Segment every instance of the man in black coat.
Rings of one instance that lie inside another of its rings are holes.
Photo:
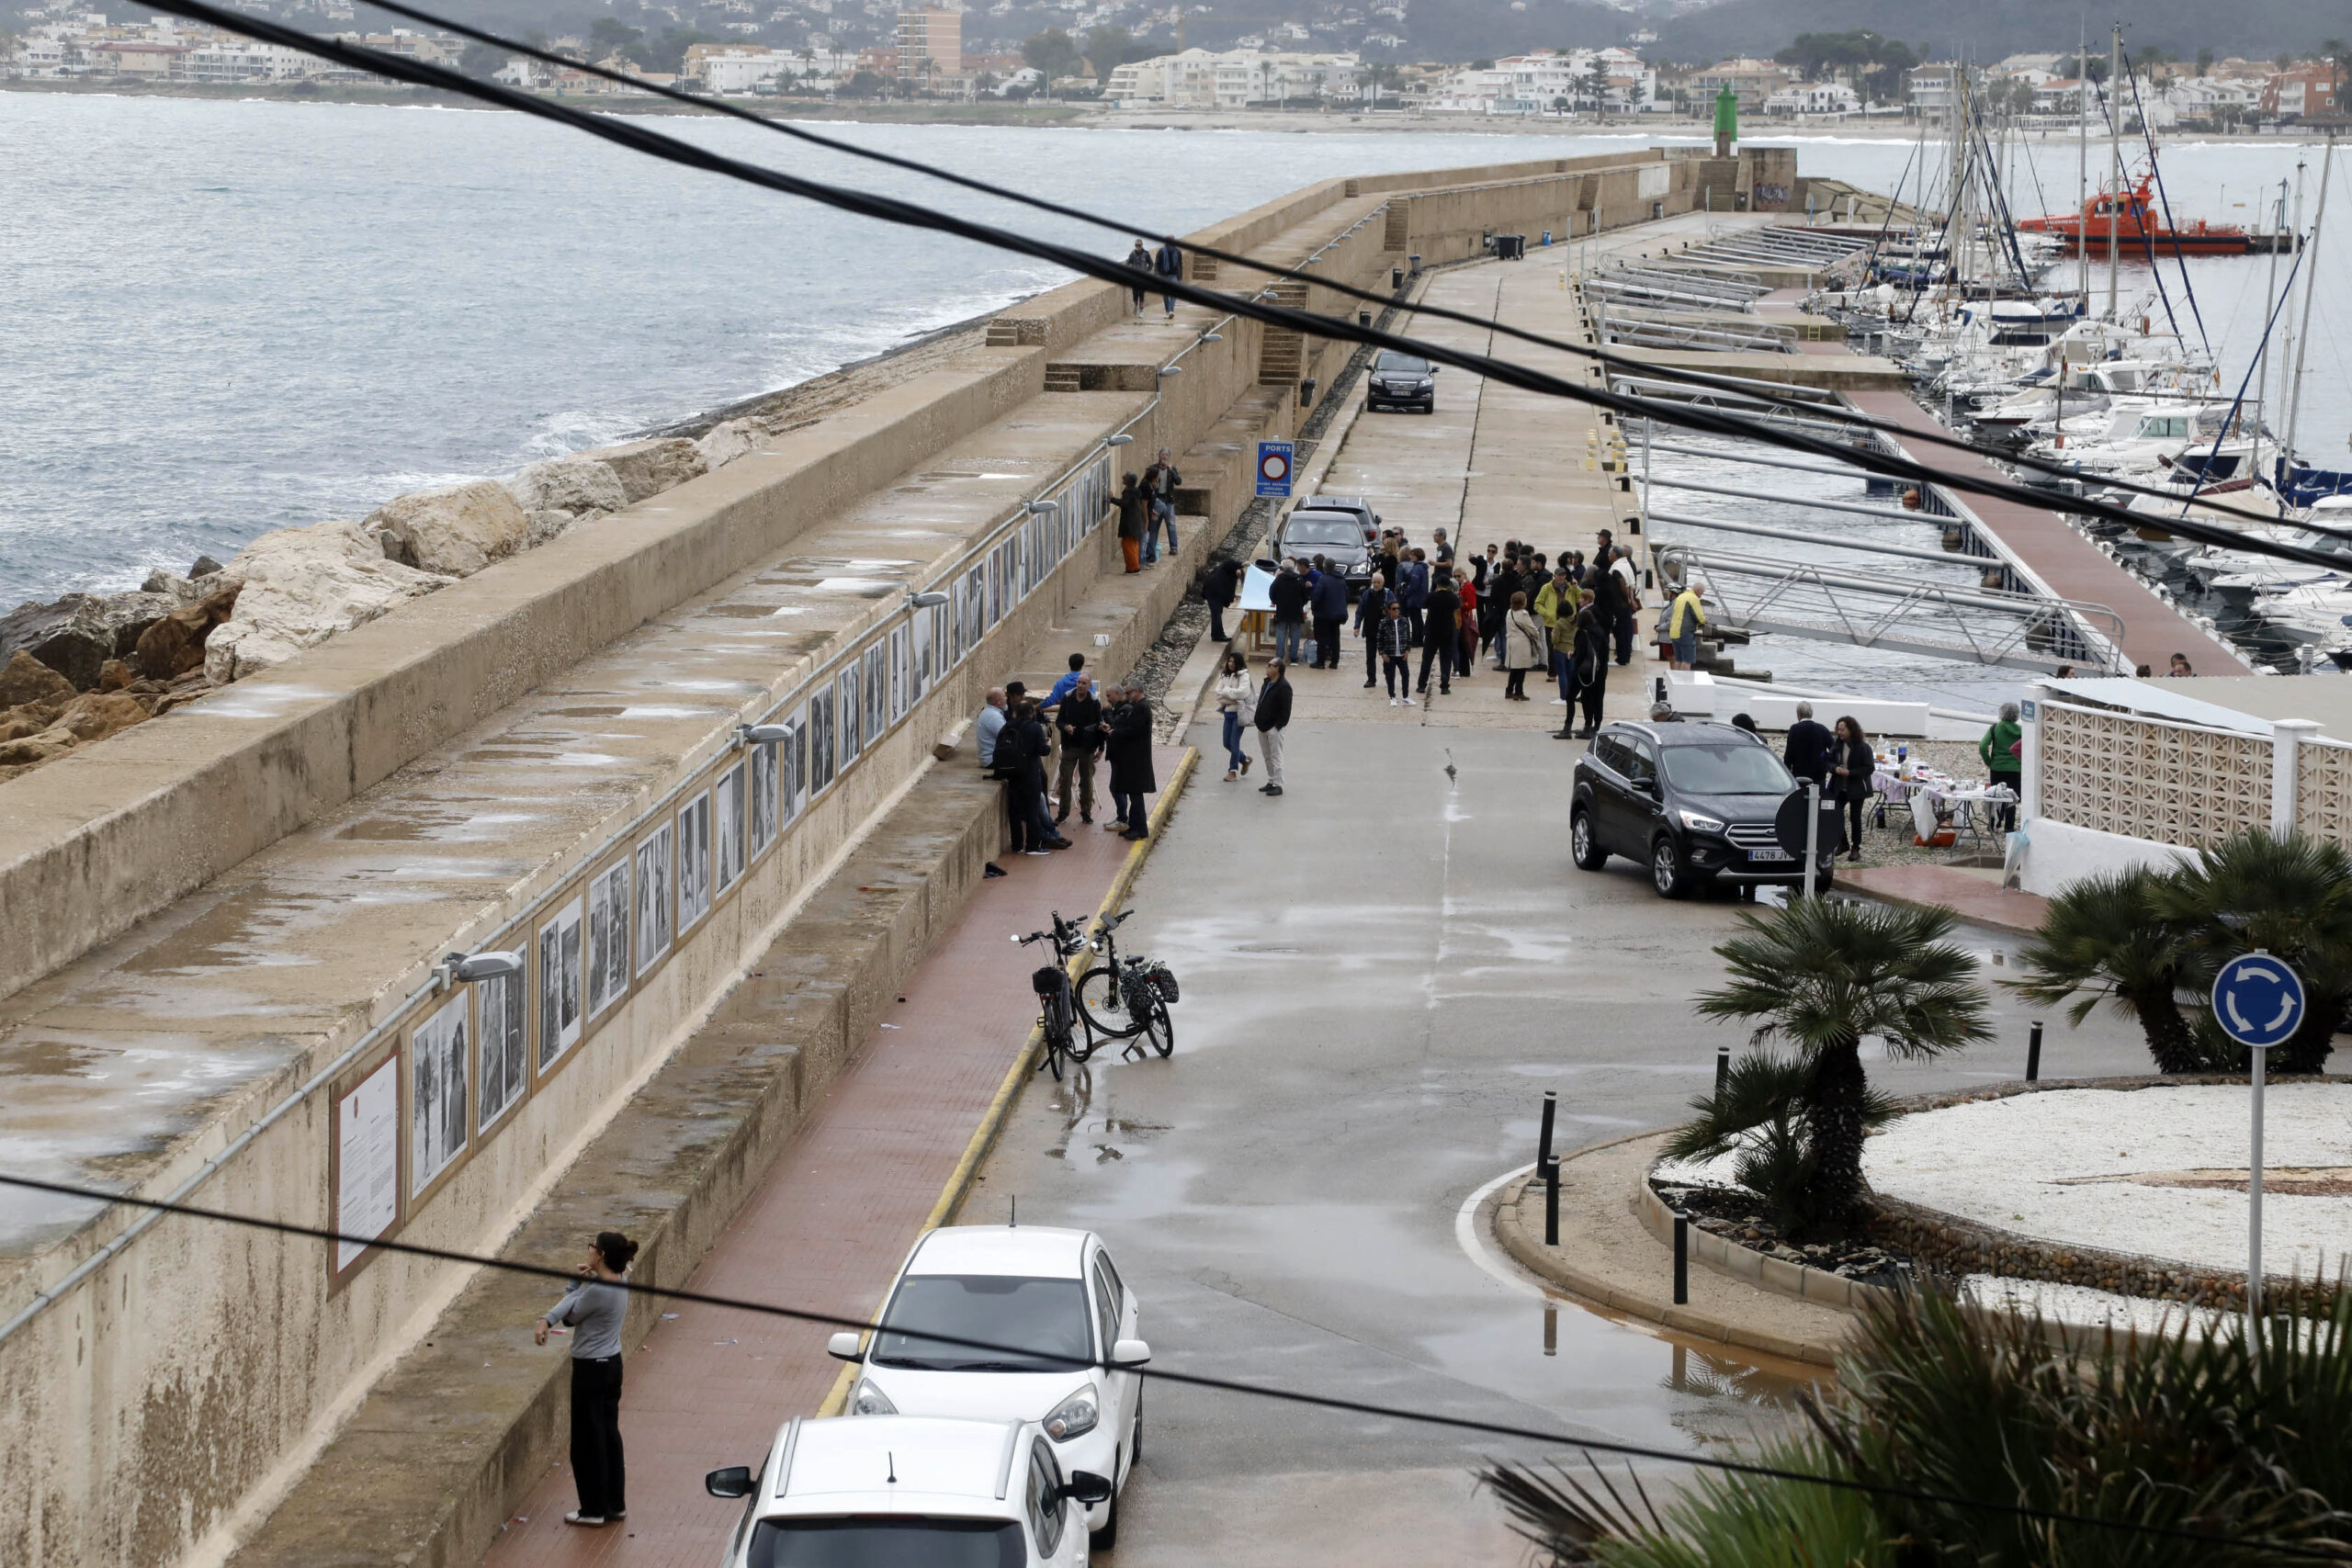
[[[1423,604],[1424,634],[1417,690],[1426,696],[1432,658],[1437,663],[1441,694],[1450,694],[1450,682],[1457,652],[1459,596],[1453,584],[1451,566],[1441,563],[1435,568],[1431,587]]]
[[[1385,607],[1390,596],[1382,574],[1374,572],[1359,599],[1354,622],[1355,628],[1364,641],[1366,675],[1363,686],[1368,689],[1378,686],[1376,639],[1375,630],[1385,615]]]
[[[1173,237],[1166,237],[1153,257],[1153,271],[1163,279],[1182,280],[1183,270],[1182,253]],[[1166,319],[1172,321],[1174,310],[1173,294],[1163,294]]]
[[[1306,615],[1310,594],[1309,585],[1295,561],[1285,560],[1269,586],[1269,595],[1276,656],[1286,663],[1300,658],[1306,636]]]
[[[1814,719],[1810,703],[1800,702],[1796,707],[1797,720],[1788,730],[1784,749],[1784,762],[1800,782],[1824,783],[1826,778],[1833,741],[1832,731]]]
[[[1222,644],[1230,640],[1223,626],[1222,615],[1234,602],[1238,589],[1241,569],[1239,561],[1228,556],[1212,561],[1204,576],[1203,595],[1209,611],[1211,641]]]
[[[1285,661],[1278,657],[1269,663],[1265,681],[1259,693],[1253,723],[1261,734],[1261,752],[1269,779],[1260,792],[1274,798],[1283,795],[1283,759],[1286,728],[1292,714],[1293,689],[1287,680]]]
[[[1122,836],[1133,841],[1148,836],[1144,797],[1157,789],[1152,759],[1152,717],[1148,697],[1140,686],[1112,687],[1109,695],[1118,700],[1107,709],[1105,754],[1109,764],[1109,786],[1124,829]]]
[[[1057,825],[1067,820],[1071,807],[1073,784],[1077,786],[1081,823],[1092,823],[1095,763],[1103,743],[1103,706],[1093,694],[1089,678],[1080,673],[1057,707],[1056,724],[1061,742],[1056,791],[1060,805],[1054,819]]]
[[[1317,668],[1339,669],[1340,632],[1348,615],[1348,593],[1345,575],[1339,568],[1328,562],[1321,562],[1310,591],[1310,609],[1313,619]]]
[[[996,760],[1008,783],[1007,798],[1012,852],[1042,856],[1051,849],[1069,847],[1069,841],[1054,830],[1045,806],[1046,738],[1035,704],[1025,700],[1017,705],[997,741]]]

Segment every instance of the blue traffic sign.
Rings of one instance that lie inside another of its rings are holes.
[[[1295,444],[1287,441],[1261,441],[1257,444],[1256,496],[1262,498],[1286,498],[1291,495]]]
[[[2267,953],[2257,953],[2229,960],[2212,986],[2211,1003],[2216,1021],[2227,1035],[2241,1044],[2258,1049],[2278,1045],[2291,1036],[2303,1018],[2306,1002],[2303,986],[2290,966]]]

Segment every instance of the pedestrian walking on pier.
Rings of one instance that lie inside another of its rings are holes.
[[[1148,522],[1148,498],[1140,488],[1137,475],[1131,471],[1124,475],[1122,488],[1114,502],[1117,513],[1117,529],[1126,574],[1137,574],[1142,570],[1141,549]]]
[[[1312,616],[1317,668],[1340,669],[1341,629],[1348,617],[1348,592],[1345,575],[1330,563],[1323,561],[1310,590],[1309,606]]]
[[[1103,705],[1092,692],[1091,679],[1080,672],[1072,687],[1062,698],[1055,712],[1061,750],[1057,779],[1057,812],[1054,821],[1057,825],[1067,820],[1071,807],[1073,784],[1077,787],[1081,823],[1091,824],[1094,807],[1094,778],[1096,761],[1103,743]]]
[[[1258,695],[1254,724],[1261,736],[1261,750],[1265,761],[1268,780],[1260,792],[1277,798],[1283,795],[1285,732],[1292,712],[1292,688],[1286,678],[1287,664],[1278,657],[1267,666],[1267,678]]]
[[[1240,649],[1228,649],[1221,661],[1214,690],[1223,726],[1223,741],[1228,755],[1228,769],[1225,782],[1234,782],[1248,773],[1252,761],[1243,747],[1243,730],[1253,719],[1257,695],[1255,683],[1250,672],[1246,655]]]
[[[1276,655],[1287,664],[1301,657],[1306,636],[1306,616],[1311,591],[1295,560],[1285,559],[1268,589]]]
[[[1182,281],[1183,272],[1182,254],[1172,236],[1165,238],[1153,258],[1153,270],[1163,280]],[[1173,294],[1162,293],[1166,319],[1172,321],[1175,307]]]
[[[1829,759],[1828,797],[1842,804],[1849,818],[1847,859],[1858,862],[1861,841],[1863,807],[1871,795],[1875,762],[1874,752],[1857,718],[1843,716],[1837,720]]]
[[[1374,639],[1378,649],[1390,706],[1414,705],[1409,664],[1410,631],[1400,604],[1392,599],[1385,603],[1382,618],[1375,626]]]
[[[1132,271],[1139,275],[1148,275],[1154,271],[1153,254],[1141,239],[1137,237],[1124,263]],[[1139,276],[1131,285],[1134,314],[1140,317],[1147,304],[1147,287]]]
[[[1173,496],[1176,489],[1182,482],[1182,475],[1172,463],[1170,449],[1160,448],[1156,462],[1146,470],[1142,479],[1149,508],[1143,554],[1146,564],[1156,563],[1160,555],[1159,536],[1164,526],[1168,555],[1172,558],[1179,547]]]
[[[628,1293],[621,1287],[639,1246],[621,1233],[607,1231],[596,1235],[577,1283],[534,1326],[534,1343],[544,1347],[552,1329],[568,1325],[571,1330],[570,1461],[574,1472],[579,1507],[565,1516],[567,1524],[596,1529],[627,1517],[624,1452],[618,1417],[623,1384],[622,1342]]]
[[[1423,608],[1424,636],[1418,683],[1419,692],[1426,697],[1432,659],[1436,663],[1441,694],[1449,694],[1453,664],[1458,651],[1458,626],[1459,598],[1453,586],[1451,566],[1442,563],[1435,568],[1432,585]]]
[[[1353,626],[1363,641],[1366,676],[1363,685],[1367,690],[1378,685],[1377,629],[1392,599],[1386,588],[1385,575],[1375,571],[1358,600]]]
[[[1145,797],[1157,790],[1152,756],[1152,716],[1148,696],[1141,686],[1131,683],[1114,694],[1123,698],[1107,712],[1105,753],[1109,765],[1109,785],[1125,838],[1132,841],[1149,837]]]
[[[1212,561],[1204,576],[1203,597],[1208,610],[1210,622],[1210,639],[1217,644],[1230,641],[1223,623],[1222,615],[1235,601],[1242,570],[1239,561],[1226,556]]]
[[[1528,595],[1522,591],[1513,591],[1505,618],[1502,639],[1503,664],[1509,674],[1505,694],[1506,700],[1527,701],[1524,686],[1527,671],[1543,667],[1545,658],[1542,624],[1528,608]]]

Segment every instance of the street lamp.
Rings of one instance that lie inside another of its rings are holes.
[[[469,955],[455,952],[447,953],[439,965],[436,989],[447,989],[451,985],[519,976],[524,972],[525,959],[521,951],[505,952],[488,950]]]

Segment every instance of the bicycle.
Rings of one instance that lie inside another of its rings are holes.
[[[1097,1044],[1090,1025],[1082,1047],[1077,1037],[1081,1014],[1068,972],[1066,961],[1087,949],[1079,922],[1063,920],[1057,910],[1050,913],[1051,930],[1011,938],[1023,947],[1042,941],[1052,943],[1057,961],[1033,972],[1033,988],[1040,998],[1040,1027],[1046,1048],[1042,1066],[1048,1067],[1057,1082],[1062,1079],[1065,1061],[1077,1065],[1090,1059]]]
[[[1164,1058],[1173,1054],[1174,1032],[1167,1006],[1179,998],[1176,978],[1165,964],[1136,954],[1123,960],[1116,953],[1115,930],[1135,912],[1131,909],[1098,919],[1095,936],[1087,945],[1103,957],[1103,963],[1083,972],[1077,986],[1078,1008],[1091,1030],[1111,1040],[1141,1041],[1125,1047],[1131,1055],[1148,1046]]]

